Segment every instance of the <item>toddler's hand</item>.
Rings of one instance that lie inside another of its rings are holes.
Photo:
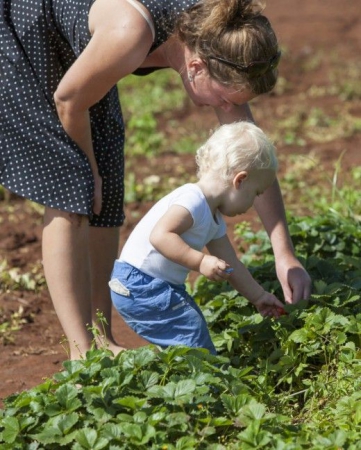
[[[264,317],[275,317],[277,318],[283,315],[287,314],[282,303],[272,294],[264,291],[264,293],[253,303],[260,314]]]
[[[209,279],[215,281],[221,281],[226,280],[229,278],[231,271],[228,271],[230,268],[228,264],[224,261],[214,256],[209,255],[205,254],[200,264],[199,270],[201,274],[205,276]]]

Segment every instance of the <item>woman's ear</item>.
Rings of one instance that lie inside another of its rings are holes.
[[[195,56],[193,56],[189,61],[187,65],[187,72],[194,78],[198,75],[202,74],[207,68],[205,64],[199,57]]]
[[[238,173],[234,176],[233,182],[233,186],[238,190],[241,185],[244,180],[245,181],[248,176],[248,172],[246,171],[242,171]]]

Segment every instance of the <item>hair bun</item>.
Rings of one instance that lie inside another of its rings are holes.
[[[226,29],[233,26],[238,25],[242,22],[246,22],[250,20],[254,17],[262,14],[264,7],[264,1],[260,0],[209,0],[207,2],[210,12],[204,23],[203,28],[206,31]]]
[[[238,11],[237,12],[239,16],[246,20],[254,16],[258,15],[262,13],[265,7],[264,1],[260,0],[236,0],[235,3],[238,7]]]

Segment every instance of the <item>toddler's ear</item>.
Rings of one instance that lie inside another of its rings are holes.
[[[248,172],[246,171],[242,171],[238,173],[234,176],[233,182],[233,186],[237,189],[239,188],[243,181],[245,181],[248,176]]]

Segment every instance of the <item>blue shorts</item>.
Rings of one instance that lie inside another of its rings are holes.
[[[212,354],[216,354],[205,319],[199,307],[187,292],[184,285],[174,285],[158,278],[154,278],[144,273],[138,269],[124,262],[116,261],[114,267],[109,285],[111,289],[111,296],[113,304],[128,325],[138,334],[150,342],[165,348],[171,345],[183,345],[191,347],[200,347],[208,349]]]

